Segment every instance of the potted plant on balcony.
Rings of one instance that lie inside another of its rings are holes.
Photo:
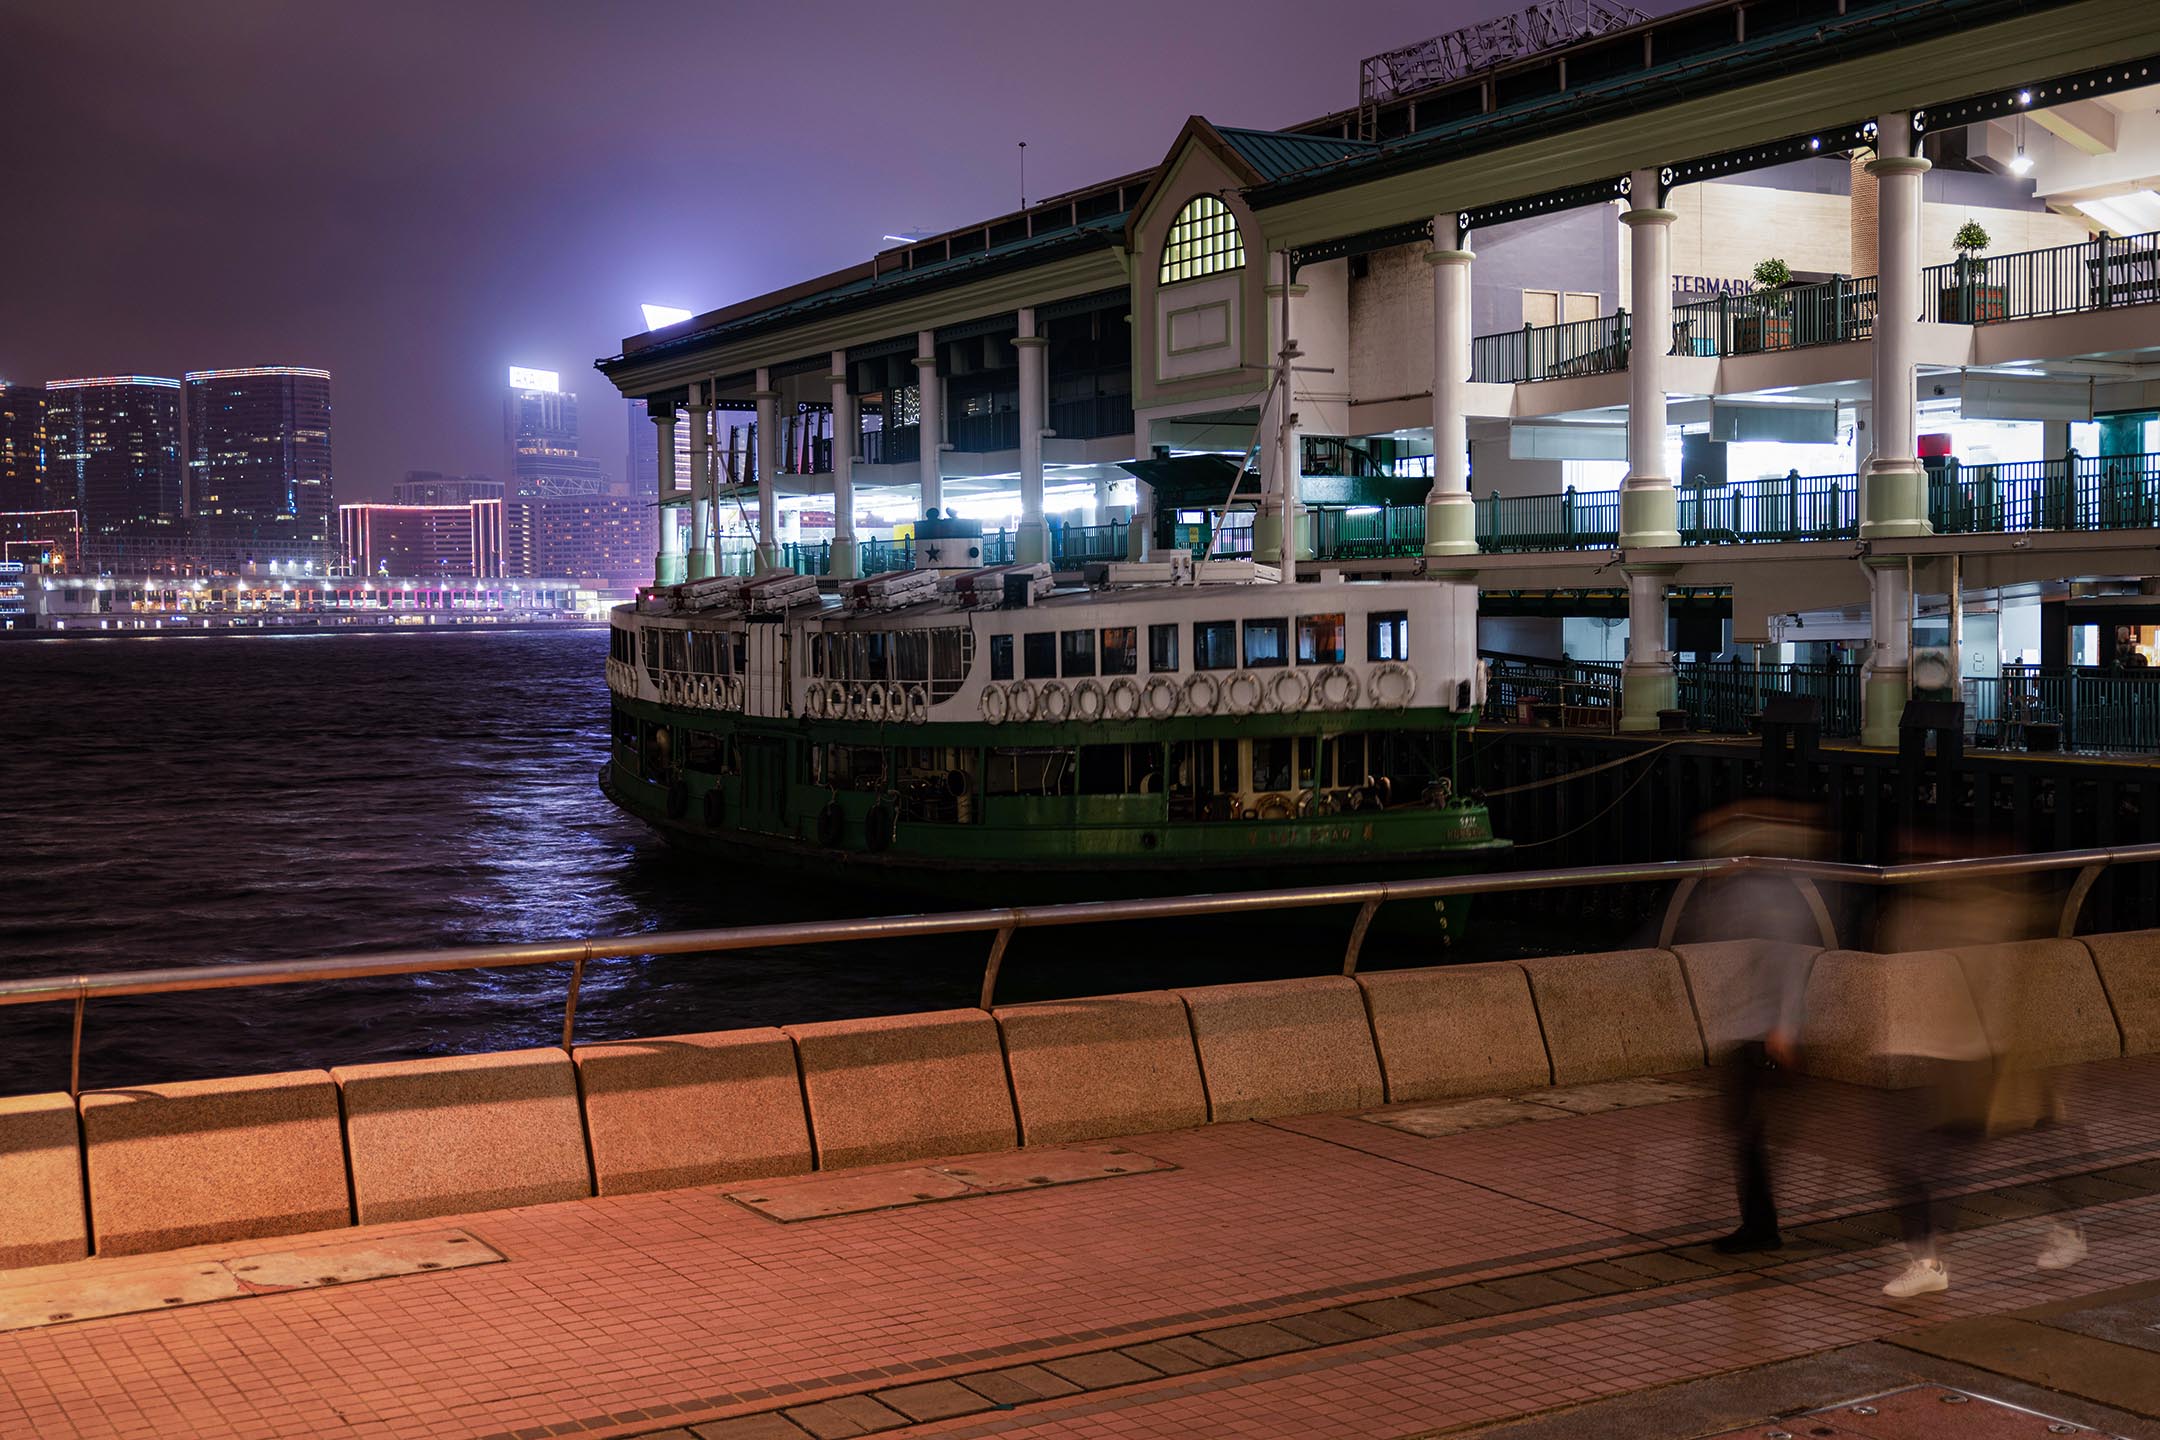
[[[1756,288],[1745,298],[1746,308],[1733,319],[1734,352],[1746,354],[1790,347],[1792,342],[1792,319],[1790,297],[1783,292],[1792,284],[1792,271],[1782,258],[1771,257],[1758,263],[1751,274]]]
[[[1955,234],[1952,244],[1957,256],[1949,271],[1950,283],[1939,292],[1939,314],[1942,322],[1970,324],[2000,319],[2008,312],[2004,286],[1985,284],[1986,266],[1979,256],[1992,242],[1989,233],[1973,219],[1967,219]]]

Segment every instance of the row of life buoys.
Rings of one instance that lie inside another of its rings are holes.
[[[1316,707],[1337,712],[1352,708],[1364,693],[1377,709],[1404,709],[1414,700],[1418,683],[1416,671],[1405,662],[1384,662],[1373,670],[1369,684],[1361,686],[1357,673],[1339,664],[1314,671],[1297,668],[1192,673],[1182,683],[1166,675],[1153,675],[1143,683],[1120,677],[1103,686],[1094,680],[991,683],[979,691],[978,712],[991,725],[1034,721],[1168,719],[1176,715],[1295,713]]]
[[[814,719],[861,720],[876,723],[926,724],[930,702],[926,686],[895,682],[869,682],[811,681],[805,696],[806,713]]]

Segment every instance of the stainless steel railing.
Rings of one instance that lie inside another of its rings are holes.
[[[760,925],[548,941],[0,980],[0,1006],[73,1002],[70,1093],[79,1093],[82,1032],[88,1003],[92,997],[138,996],[427,973],[569,964],[562,1046],[573,1046],[578,994],[589,961],[980,933],[991,935],[978,1004],[990,1010],[1005,952],[1016,931],[1104,923],[1250,914],[1331,906],[1357,906],[1340,973],[1354,976],[1365,939],[1380,907],[1391,902],[1628,884],[1674,884],[1657,943],[1669,946],[1688,900],[1703,881],[1749,873],[1783,875],[1808,903],[1824,947],[1837,947],[1836,929],[1817,882],[1887,887],[2069,871],[2077,872],[2058,920],[2057,937],[2072,937],[2086,897],[2102,872],[2113,866],[2160,862],[2160,843],[2137,845],[1881,866],[1749,856],[1536,870],[1225,893]]]

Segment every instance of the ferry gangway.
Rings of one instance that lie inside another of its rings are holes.
[[[1808,906],[1824,949],[1839,946],[1836,925],[1818,886],[1828,883],[1880,889],[2075,871],[2057,920],[2056,938],[2071,938],[2092,886],[2111,867],[2160,862],[2160,842],[2131,845],[1935,861],[1888,866],[1756,856],[1735,856],[1190,895],[743,926],[427,950],[409,950],[0,980],[0,1006],[65,1003],[74,1005],[68,1093],[79,1094],[82,1038],[88,1003],[94,997],[144,996],[351,979],[568,964],[562,1043],[566,1051],[574,1044],[577,1003],[585,967],[593,961],[968,934],[990,935],[978,1005],[991,1010],[1005,952],[1017,931],[1115,922],[1243,915],[1320,907],[1357,907],[1339,973],[1354,976],[1365,940],[1380,907],[1393,902],[1629,884],[1672,884],[1657,943],[1669,947],[1692,893],[1704,882],[1754,873],[1786,877]]]

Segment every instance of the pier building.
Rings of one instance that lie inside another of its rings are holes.
[[[1972,683],[1998,699],[2027,671],[2070,684],[2149,656],[2160,492],[2153,334],[2160,289],[2156,40],[2146,5],[2125,0],[1726,0],[1655,20],[1560,35],[1487,68],[1431,64],[1440,40],[1371,60],[1341,111],[1274,129],[1193,116],[1154,166],[879,252],[858,265],[633,336],[598,368],[690,454],[657,442],[660,581],[757,568],[849,577],[908,564],[913,520],[934,510],[984,522],[984,561],[1049,559],[1062,570],[1195,544],[1319,574],[1472,581],[1483,648],[1552,665],[1602,665],[1622,729],[1703,707],[1705,666],[1732,665],[1838,699],[1831,723],[1887,745],[1909,695]],[[1290,403],[1270,398],[1272,375],[1288,364]]]
[[[64,632],[174,632],[349,629],[388,626],[469,625],[597,620],[624,592],[592,577],[538,576],[513,579],[449,572],[331,576],[268,569],[184,576],[167,573],[88,575],[55,573],[42,567],[9,562],[16,608],[0,628]]]

